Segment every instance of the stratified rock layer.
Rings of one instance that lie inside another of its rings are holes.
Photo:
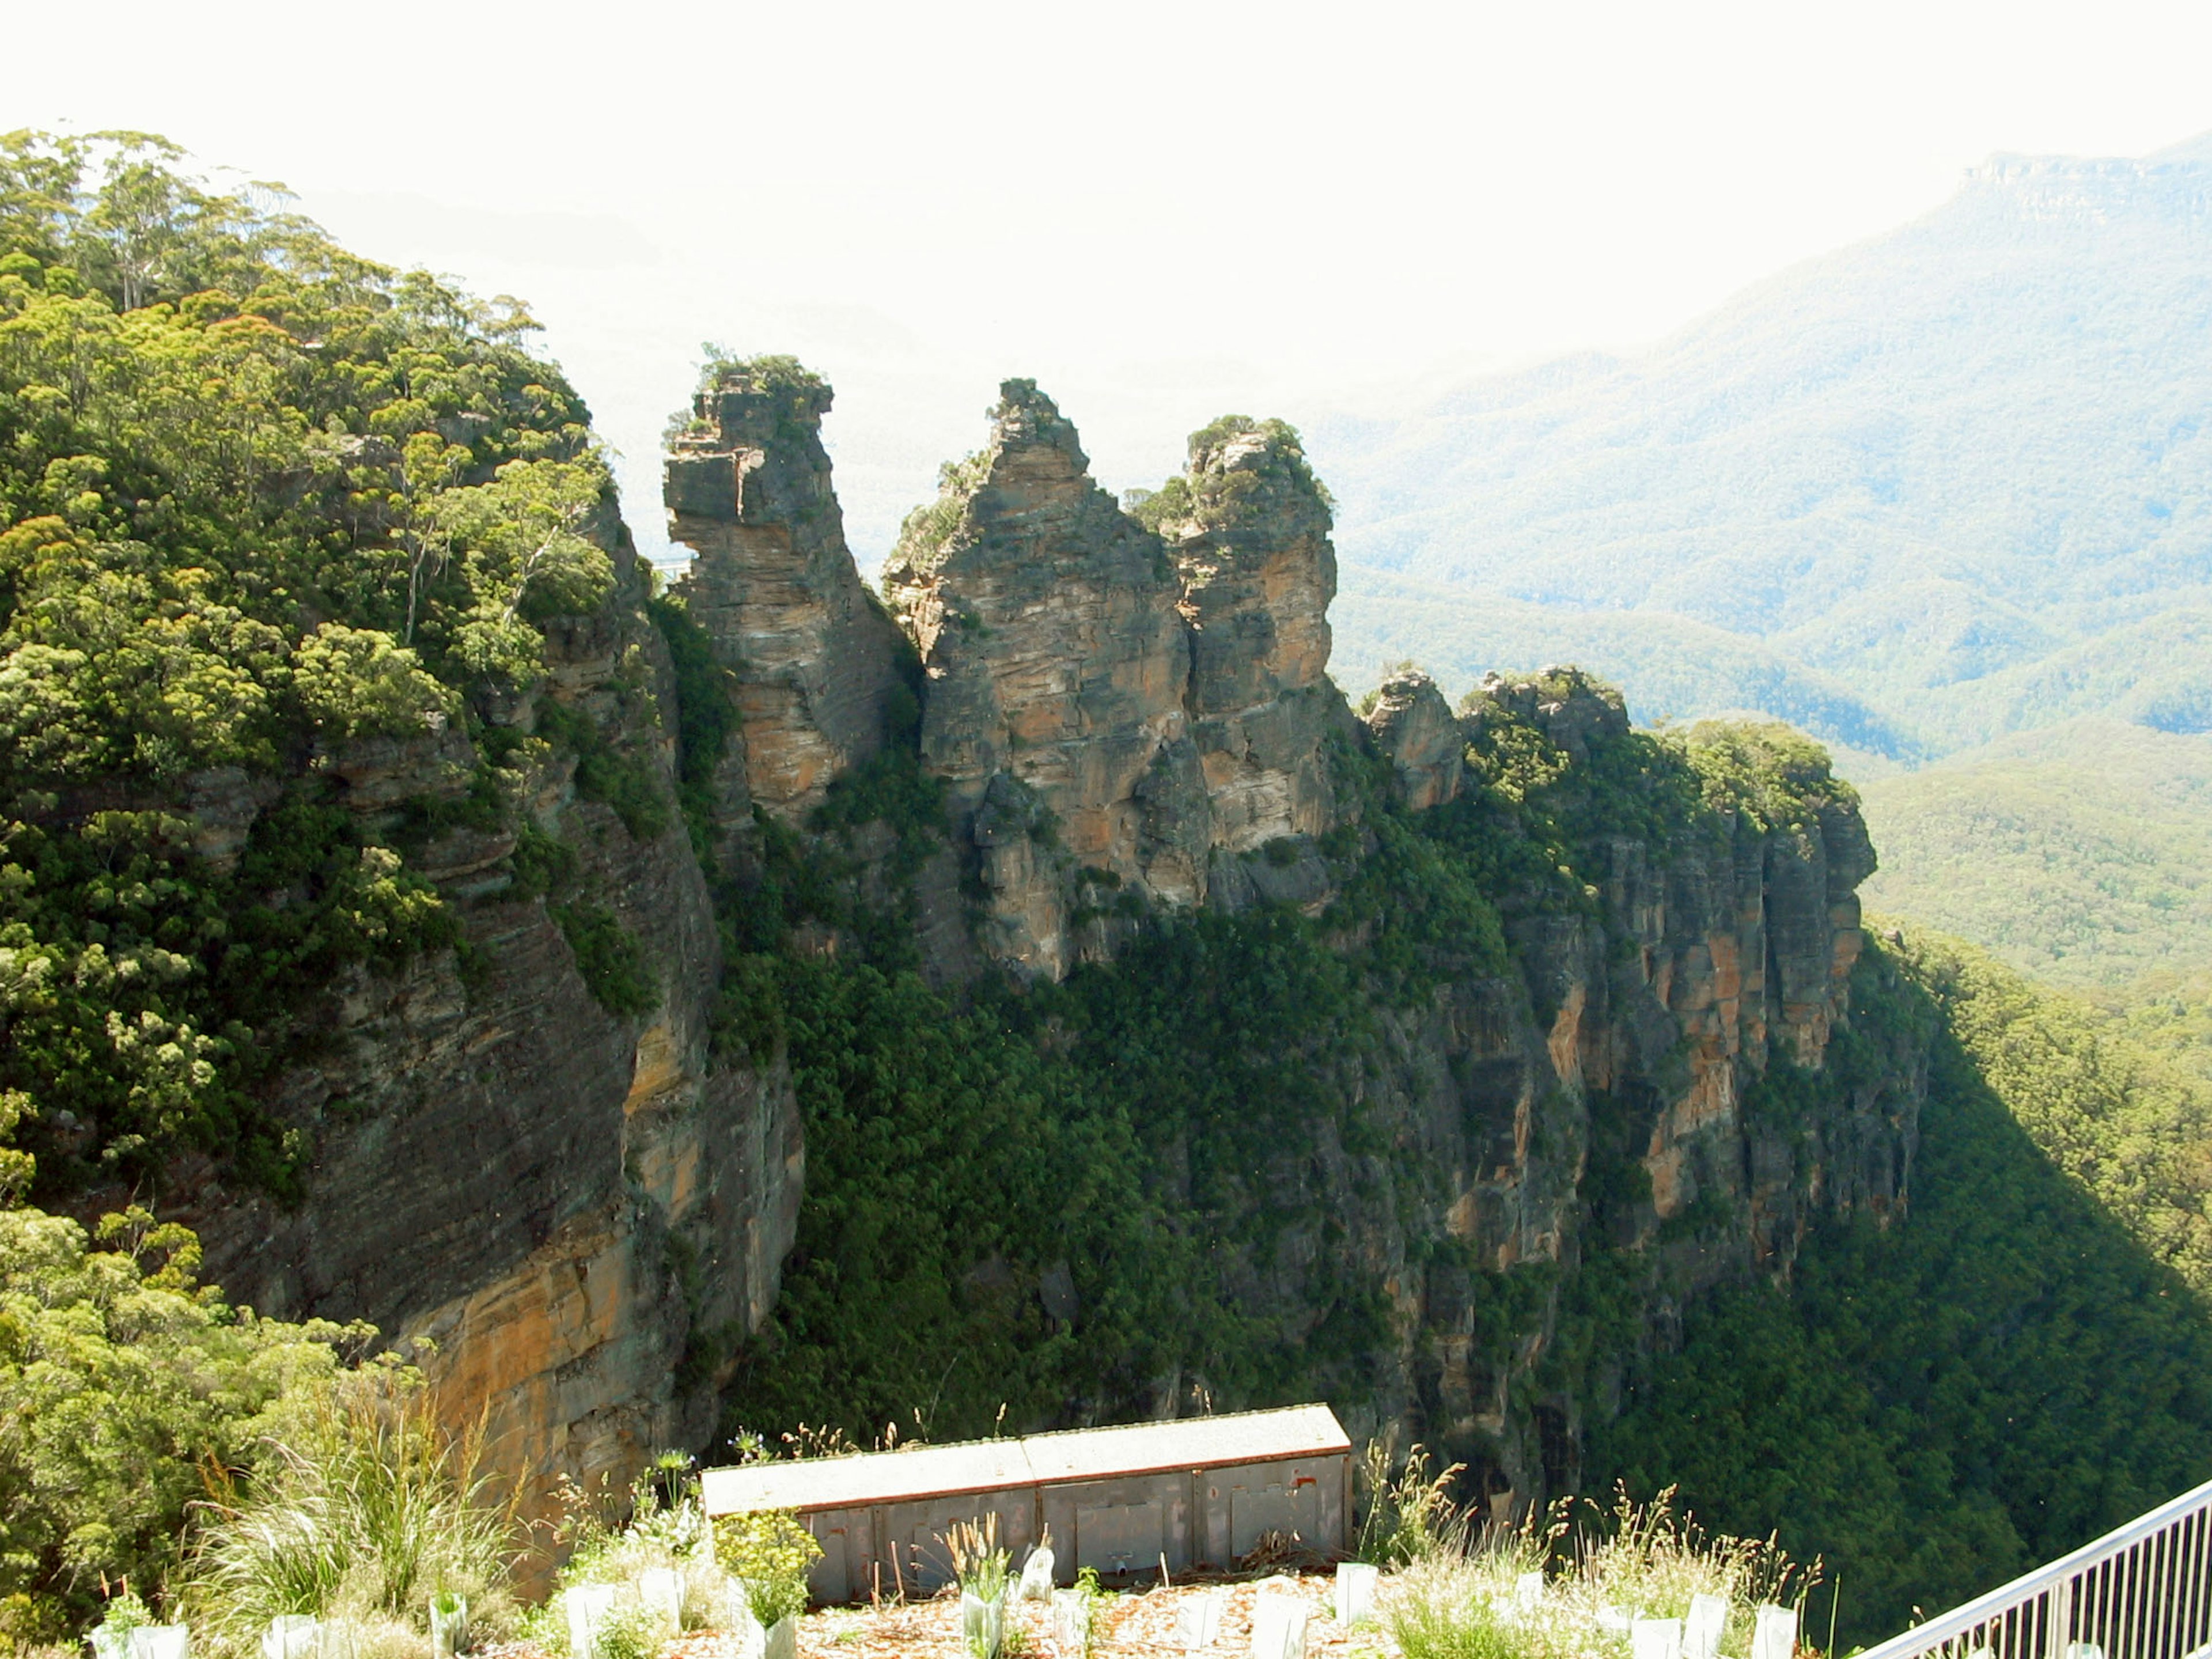
[[[748,799],[794,824],[820,799],[830,781],[880,747],[891,702],[900,695],[899,660],[905,648],[896,629],[856,574],[818,428],[832,394],[810,374],[757,368],[726,370],[696,395],[694,419],[667,456],[664,488],[672,538],[695,550],[693,567],[673,587],[736,676],[744,737],[725,756],[717,789],[725,821],[741,826]]]
[[[605,906],[644,951],[660,996],[654,1013],[618,1019],[593,1001],[544,898],[514,899],[504,866],[515,831],[448,830],[408,861],[440,884],[481,970],[465,980],[454,952],[414,959],[398,975],[358,968],[340,979],[329,1006],[301,1011],[329,1033],[313,1065],[287,1073],[270,1107],[317,1146],[304,1200],[291,1208],[199,1178],[184,1182],[175,1212],[201,1231],[212,1280],[264,1313],[369,1320],[396,1346],[427,1337],[426,1363],[457,1425],[484,1421],[493,1468],[524,1476],[540,1505],[562,1474],[622,1485],[658,1449],[706,1442],[729,1334],[757,1328],[770,1310],[797,1221],[805,1160],[796,1103],[785,1069],[712,1064],[707,1040],[722,970],[720,937],[702,872],[680,824],[639,841],[607,806],[576,796],[574,758],[544,751],[523,808],[537,829],[574,849],[574,891]],[[553,625],[542,696],[562,702],[672,793],[671,747],[656,711],[678,706],[665,648],[637,610],[637,577],[623,548],[624,595],[600,615]],[[347,807],[366,816],[465,787],[474,755],[459,733],[331,757]]]
[[[1229,422],[1202,435],[1179,494],[1190,510],[1155,532],[1121,509],[1092,480],[1073,427],[1031,381],[1005,383],[987,449],[946,472],[944,497],[914,517],[885,571],[886,594],[921,654],[926,674],[921,759],[948,783],[956,839],[974,850],[987,896],[985,953],[1024,973],[1057,979],[1083,955],[1109,952],[1114,935],[1099,901],[1113,889],[1175,907],[1249,900],[1255,878],[1223,864],[1285,836],[1320,835],[1334,822],[1322,743],[1344,711],[1325,674],[1335,573],[1326,505],[1286,428]]]
[[[1288,428],[1231,418],[1197,434],[1179,495],[1187,506],[1160,522],[1183,584],[1182,611],[1192,628],[1193,672],[1188,702],[1207,797],[1212,850],[1241,855],[1285,836],[1320,836],[1333,825],[1335,811],[1322,745],[1330,728],[1342,725],[1342,700],[1326,676],[1332,638],[1327,612],[1337,587],[1328,504]]]

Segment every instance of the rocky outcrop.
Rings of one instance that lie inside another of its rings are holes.
[[[692,421],[674,441],[665,470],[665,495],[672,538],[695,551],[691,570],[672,586],[735,675],[744,736],[726,754],[715,791],[725,825],[742,826],[751,800],[793,824],[819,802],[830,781],[878,750],[902,688],[900,665],[905,645],[859,577],[848,546],[818,427],[832,400],[829,387],[793,363],[770,361],[722,372],[696,396]]]
[[[1383,682],[1364,720],[1376,747],[1393,769],[1397,799],[1410,810],[1419,811],[1444,804],[1457,797],[1462,781],[1467,738],[1443,695],[1425,672],[1411,669],[1396,672]]]
[[[1158,538],[1127,517],[1091,479],[1073,428],[1030,381],[1004,385],[988,451],[949,483],[933,524],[910,526],[885,571],[885,591],[921,654],[926,676],[921,749],[925,767],[945,780],[956,832],[976,847],[988,899],[988,952],[1025,972],[1057,979],[1073,963],[1078,948],[1068,922],[1077,867],[1105,872],[1117,883],[1158,885],[1194,899],[1201,894],[1188,821],[1195,761],[1184,703],[1191,653],[1175,574]]]
[[[1342,715],[1342,700],[1326,674],[1332,640],[1327,610],[1336,592],[1336,571],[1328,502],[1288,426],[1229,417],[1194,435],[1187,473],[1152,504],[1183,583],[1182,613],[1192,627],[1193,672],[1187,701],[1207,799],[1210,852],[1221,855],[1243,854],[1281,836],[1325,833],[1335,818],[1322,744]]]
[[[1223,865],[1281,837],[1322,834],[1334,821],[1322,741],[1343,720],[1342,700],[1325,678],[1335,574],[1327,506],[1289,429],[1279,423],[1221,422],[1194,439],[1190,470],[1163,495],[1174,508],[1132,517],[1093,482],[1073,427],[1031,381],[1004,385],[987,448],[945,471],[940,500],[912,515],[884,574],[885,593],[924,661],[922,763],[947,781],[955,842],[972,850],[985,894],[985,955],[1030,975],[1057,979],[1083,955],[1109,952],[1115,934],[1100,892],[1174,907],[1249,900],[1255,881]]]

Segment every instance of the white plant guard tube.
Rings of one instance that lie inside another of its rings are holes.
[[[1796,1611],[1765,1603],[1757,1608],[1751,1659],[1792,1659],[1797,1640],[1798,1616]]]
[[[1308,1613],[1303,1601],[1291,1595],[1262,1593],[1255,1601],[1251,1649],[1252,1659],[1305,1659],[1307,1650]]]
[[[1354,1562],[1339,1563],[1335,1577],[1334,1612],[1336,1623],[1346,1628],[1372,1616],[1380,1568],[1371,1565]]]
[[[568,1620],[571,1659],[599,1659],[599,1636],[612,1611],[617,1595],[616,1587],[609,1584],[579,1584],[563,1592],[564,1610]]]
[[[963,1642],[969,1653],[979,1653],[986,1659],[994,1659],[1003,1647],[1005,1600],[988,1601],[963,1589],[961,1595]]]
[[[258,1642],[262,1659],[320,1659],[320,1621],[308,1614],[287,1614],[273,1617]],[[104,1653],[100,1659],[110,1659]]]
[[[1670,1619],[1638,1619],[1633,1621],[1631,1631],[1632,1659],[1681,1659],[1683,1629],[1682,1621]]]
[[[1054,1646],[1061,1655],[1079,1656],[1088,1650],[1092,1617],[1091,1597],[1082,1589],[1054,1589],[1052,1598],[1052,1620]]]
[[[1729,1604],[1723,1597],[1701,1593],[1692,1597],[1684,1627],[1684,1659],[1717,1659],[1719,1644],[1724,1630]]]
[[[1226,1606],[1226,1592],[1218,1589],[1183,1600],[1177,1607],[1174,1640],[1184,1651],[1197,1651],[1213,1646],[1219,1639],[1219,1632]]]
[[[1019,1582],[1019,1598],[1024,1601],[1048,1601],[1052,1599],[1056,1559],[1049,1546],[1041,1545],[1031,1551],[1021,1571]]]
[[[1545,1586],[1545,1575],[1540,1569],[1522,1572],[1516,1577],[1513,1596],[1513,1604],[1516,1611],[1525,1613],[1534,1611],[1541,1604]]]
[[[428,1603],[428,1619],[434,1659],[451,1659],[467,1645],[467,1605],[466,1599],[449,1593],[433,1597]]]
[[[682,1629],[682,1583],[679,1575],[672,1569],[651,1569],[641,1573],[636,1581],[639,1601],[659,1622],[665,1631],[672,1636]]]
[[[189,1644],[189,1626],[180,1625],[142,1626],[130,1632],[130,1659],[187,1659]]]

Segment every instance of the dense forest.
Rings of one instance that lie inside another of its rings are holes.
[[[738,716],[700,630],[631,563],[581,401],[527,345],[528,315],[348,255],[306,222],[194,184],[157,139],[0,141],[0,1620],[11,1640],[61,1638],[96,1607],[102,1575],[185,1587],[207,1481],[252,1484],[271,1436],[313,1416],[375,1347],[371,1332],[261,1319],[198,1282],[197,1246],[158,1215],[167,1172],[197,1158],[282,1204],[300,1200],[315,1149],[264,1106],[269,1080],[316,1050],[309,994],[340,970],[477,951],[410,854],[456,821],[522,826],[502,873],[556,918],[602,1006],[641,1018],[654,996],[635,940],[577,880],[575,851],[528,828],[523,780],[550,752],[638,837],[687,823],[712,884],[726,960],[714,1042],[727,1066],[788,1064],[807,1128],[806,1194],[780,1299],[761,1337],[725,1331],[685,1357],[693,1380],[728,1376],[718,1439],[812,1430],[958,1438],[998,1424],[1086,1421],[1159,1399],[1220,1409],[1319,1395],[1357,1412],[1394,1310],[1304,1201],[1298,1171],[1340,1157],[1362,1205],[1413,1208],[1423,1174],[1389,1160],[1367,1105],[1395,1022],[1448,981],[1517,975],[1527,923],[1602,916],[1606,849],[1625,837],[1680,856],[1852,802],[1817,744],[1761,722],[1601,734],[1575,758],[1500,711],[1468,747],[1466,793],[1419,813],[1393,799],[1386,764],[1348,728],[1329,757],[1346,822],[1317,847],[1334,887],[1327,909],[1153,914],[1102,882],[1093,902],[1133,923],[1126,949],[1053,985],[933,985],[918,956],[908,876],[942,836],[940,787],[921,770],[908,707],[878,757],[838,782],[801,834],[762,816],[744,861],[717,858],[709,787]],[[1538,1317],[1553,1339],[1525,1388],[1580,1402],[1582,1488],[1674,1485],[1708,1525],[1782,1538],[1841,1572],[1840,1631],[1863,1640],[2062,1548],[2212,1472],[2212,1255],[2204,1083],[2168,1043],[2033,988],[1973,953],[1916,933],[1874,943],[1855,973],[1852,1018],[1818,1073],[1773,1059],[1749,1110],[1810,1118],[1857,1097],[1905,1049],[1930,1055],[1909,1206],[1815,1228],[1784,1280],[1743,1273],[1711,1290],[1687,1272],[1714,1215],[1687,1212],[1651,1251],[1621,1224],[1650,1197],[1626,1109],[1592,1112],[1580,1260],[1496,1271],[1454,1261],[1485,1342],[1502,1350]],[[675,798],[591,723],[549,699],[526,727],[491,719],[544,677],[547,629],[614,601],[651,617],[674,673]],[[466,732],[474,768],[447,793],[367,821],[330,799],[348,744],[426,743]],[[1299,1230],[1318,1229],[1296,1321],[1255,1316],[1251,1285]],[[257,802],[241,845],[201,845],[179,806],[231,793]],[[83,1206],[137,1191],[154,1200],[101,1224]]]

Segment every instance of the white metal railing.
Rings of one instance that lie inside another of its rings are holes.
[[[2212,1656],[2212,1482],[2208,1482],[2063,1558],[1867,1650],[1859,1659],[2187,1659]]]

